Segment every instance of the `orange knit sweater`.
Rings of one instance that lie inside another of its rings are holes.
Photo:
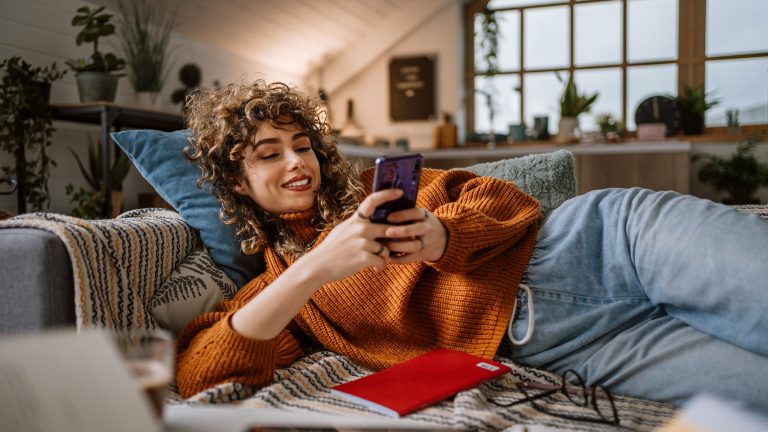
[[[287,365],[304,355],[302,344],[308,342],[347,356],[358,362],[376,369],[387,367],[438,347],[452,348],[488,358],[494,355],[504,335],[520,280],[535,243],[540,214],[538,202],[509,182],[457,170],[449,171],[424,169],[417,206],[429,209],[443,223],[449,235],[446,251],[438,262],[388,266],[381,272],[365,269],[347,278],[321,287],[282,333],[272,340],[253,340],[237,334],[230,325],[230,316],[272,282],[290,265],[272,249],[265,250],[266,271],[239,290],[232,300],[220,303],[213,312],[203,314],[191,322],[178,338],[177,382],[182,395],[188,397],[213,385],[234,381],[253,386],[262,386],[271,383],[275,368]],[[312,212],[283,215],[285,224],[308,241],[318,235],[309,224]],[[363,172],[363,181],[370,193],[372,170]],[[318,243],[328,235],[326,231],[319,234]]]

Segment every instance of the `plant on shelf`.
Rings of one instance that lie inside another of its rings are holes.
[[[737,109],[729,109],[725,111],[727,126],[727,133],[731,135],[737,135],[741,134],[741,129],[739,119],[739,115],[740,111]]]
[[[70,149],[84,178],[90,189],[86,189],[82,187],[76,189],[73,184],[67,184],[66,193],[70,198],[70,202],[76,205],[71,214],[76,217],[87,219],[94,219],[100,217],[105,200],[105,195],[101,162],[102,153],[100,144],[94,145],[89,136],[88,159],[88,164],[87,168],[78,155]],[[113,217],[120,213],[122,205],[122,183],[130,170],[131,162],[124,152],[119,150],[109,172],[109,179],[111,188],[113,211]]]
[[[3,76],[0,82],[0,150],[9,154],[15,159],[15,166],[2,166],[2,176],[15,179],[18,188],[17,213],[26,212],[27,203],[34,210],[44,210],[51,204],[48,183],[51,167],[57,164],[47,155],[47,149],[51,144],[51,136],[54,130],[49,102],[52,83],[64,76],[66,72],[59,69],[55,63],[45,67],[34,67],[16,55],[0,62],[0,72]]]
[[[591,95],[584,93],[579,93],[572,74],[571,74],[567,82],[560,100],[560,115],[561,115],[557,140],[560,142],[574,142],[578,139],[575,132],[578,128],[578,117],[579,115],[590,111],[598,96],[597,92]],[[561,76],[557,73],[557,78],[562,82]]]
[[[704,162],[699,169],[697,176],[700,181],[711,184],[718,191],[726,191],[730,197],[723,200],[724,203],[737,205],[744,204],[758,204],[759,200],[754,196],[760,186],[768,186],[768,163],[759,161],[754,154],[757,143],[757,137],[751,137],[738,144],[735,153],[728,157],[706,154],[696,154],[692,157],[694,161],[704,160]]]
[[[710,94],[705,93],[704,86],[693,87],[685,86],[682,94],[673,98],[676,102],[680,116],[680,125],[684,134],[689,135],[693,135],[702,134],[704,127],[705,112],[720,103],[718,99],[710,97]]]
[[[70,21],[73,26],[82,28],[76,37],[76,45],[80,46],[84,43],[93,43],[93,51],[90,57],[69,60],[65,63],[76,73],[79,95],[81,102],[92,101],[114,101],[119,77],[123,75],[112,73],[121,70],[125,67],[125,60],[112,53],[102,53],[99,49],[99,39],[113,34],[115,30],[114,25],[110,23],[113,15],[104,13],[104,6],[94,9],[87,6],[78,8],[76,16]]]
[[[193,63],[187,63],[180,68],[178,77],[183,86],[183,87],[176,89],[171,96],[171,101],[175,104],[181,104],[183,112],[184,111],[186,102],[186,97],[201,84],[202,72],[199,66]]]
[[[617,142],[621,140],[621,138],[625,132],[625,128],[624,124],[621,120],[617,119],[610,113],[602,113],[597,118],[597,124],[601,134],[606,141],[611,142]]]
[[[163,88],[168,72],[169,45],[172,32],[176,26],[176,18],[178,10],[174,3],[166,1],[132,0],[118,0],[118,6],[120,13],[118,24],[118,35],[127,64],[129,79],[135,92],[140,105],[156,109],[157,95]]]

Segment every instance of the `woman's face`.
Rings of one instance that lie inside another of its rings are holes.
[[[266,120],[259,127],[253,139],[253,143],[246,149],[242,163],[244,175],[235,189],[237,193],[248,196],[265,211],[274,214],[281,214],[307,210],[314,205],[316,194],[320,186],[320,171],[319,162],[311,146],[309,136],[294,124],[284,125],[274,125]]]

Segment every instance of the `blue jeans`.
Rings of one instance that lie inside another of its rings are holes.
[[[520,363],[562,374],[567,369],[574,369],[590,384],[599,383],[619,394],[679,404],[698,392],[709,392],[730,400],[740,400],[752,409],[768,412],[768,221],[709,201],[670,192],[654,192],[642,189],[609,189],[592,192],[569,200],[553,212],[544,223],[523,283],[530,287],[532,299],[521,289],[510,329],[515,339],[522,339],[530,323],[527,302],[534,302],[534,329],[530,340],[522,346],[512,346],[510,355]]]

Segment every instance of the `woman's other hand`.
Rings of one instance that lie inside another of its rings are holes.
[[[390,240],[386,244],[390,252],[390,262],[398,264],[403,264],[424,261],[438,261],[444,254],[447,244],[447,231],[439,219],[428,210],[423,208],[413,208],[392,213],[387,221],[394,224],[406,224],[402,225],[388,225],[383,235]]]

